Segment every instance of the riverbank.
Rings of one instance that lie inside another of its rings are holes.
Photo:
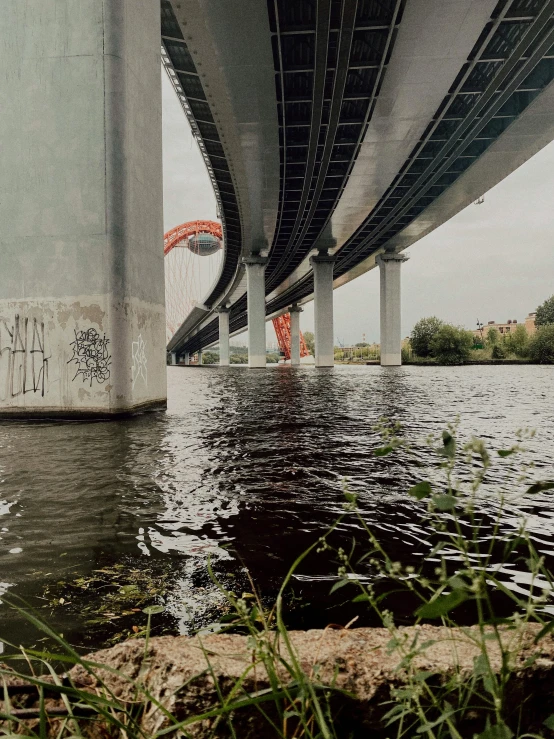
[[[495,365],[499,366],[512,365],[537,365],[538,363],[526,358],[494,359],[470,359],[455,366],[472,365]],[[430,358],[413,358],[402,363],[405,365],[428,366],[432,366],[436,367],[441,366],[454,366],[441,363],[437,360]]]
[[[309,687],[325,702],[336,737],[390,737],[391,729],[386,728],[392,705],[401,705],[400,695],[418,674],[421,684],[441,685],[454,676],[468,684],[480,676],[479,628],[463,629],[424,625],[398,629],[396,638],[412,645],[415,656],[407,668],[391,644],[391,633],[387,628],[333,629],[289,632],[287,639],[269,632],[258,642],[250,636],[211,634],[204,637],[164,637],[130,640],[87,656],[69,672],[63,683],[68,691],[77,691],[82,718],[78,722],[87,737],[122,736],[120,729],[126,725],[129,736],[185,736],[197,738],[237,736],[243,739],[273,739],[278,736],[294,737],[299,714],[292,704],[285,714],[285,730],[281,734],[276,702],[298,691]],[[519,736],[527,731],[546,738],[554,735],[544,724],[554,711],[554,638],[549,634],[535,644],[540,625],[530,623],[523,632],[504,628],[499,642],[494,638],[488,641],[487,658],[495,675],[501,674],[503,659],[499,644],[512,656],[512,675],[506,686],[506,705],[512,706],[509,723],[518,726]],[[26,689],[23,681],[3,674],[13,705],[11,713],[22,720],[17,733],[39,728],[40,704],[36,689]],[[68,702],[56,692],[48,694],[43,706],[42,736],[57,736],[63,721],[67,722]],[[472,736],[482,728],[485,706],[477,699],[457,735]],[[271,640],[271,670],[260,647]],[[124,717],[132,706],[135,718],[133,727]],[[451,711],[456,713],[456,696],[449,698]],[[109,704],[109,716],[97,715]],[[0,721],[0,733],[8,725]],[[49,676],[46,685],[56,682]],[[98,703],[103,695],[107,704]]]
[[[441,363],[437,360],[432,358],[413,358],[402,362],[402,366],[419,366],[442,367],[454,366],[477,365],[495,365],[499,366],[514,365],[540,365],[538,363],[526,358],[498,359],[483,359],[475,360],[471,359],[458,365],[447,364]],[[365,366],[380,365],[380,360],[361,360],[359,361],[351,361],[347,362],[341,361],[335,361],[336,365]]]
[[[26,640],[5,626],[10,644],[2,659],[16,669],[0,668],[0,680],[7,685],[0,708],[0,735],[64,739],[144,739],[164,736],[278,739],[410,739],[421,734],[431,739],[511,739],[554,737],[554,647],[551,610],[554,577],[547,546],[554,488],[548,446],[542,449],[531,429],[512,434],[507,427],[511,418],[521,424],[541,410],[552,377],[547,368],[528,368],[526,382],[510,369],[409,369],[399,372],[345,368],[327,374],[260,372],[245,378],[230,415],[231,392],[224,386],[226,403],[216,406],[226,422],[219,434],[209,436],[210,465],[233,423],[234,440],[249,441],[256,472],[261,466],[260,439],[276,433],[267,464],[280,495],[283,481],[292,476],[286,499],[269,496],[267,483],[262,501],[269,512],[260,526],[260,503],[231,509],[226,497],[218,521],[231,513],[230,534],[219,549],[206,538],[190,536],[190,522],[206,521],[207,499],[198,485],[186,494],[189,530],[173,515],[169,535],[130,529],[143,559],[126,553],[111,567],[99,557],[98,536],[88,575],[80,574],[69,561],[70,550],[45,543],[65,569],[65,578],[56,577],[31,611],[28,584],[22,608],[17,593],[2,595],[4,618],[11,615],[30,624]],[[282,468],[271,467],[271,455],[280,463],[290,447],[296,456],[303,437],[291,435],[291,422],[319,441],[315,463],[330,462],[343,476],[324,501],[313,472],[302,481],[308,458]],[[448,408],[464,406],[466,419],[481,418],[485,434],[468,438],[463,422],[442,424],[436,413],[448,393]],[[502,414],[482,412],[488,393],[497,398],[498,377],[504,375]],[[312,413],[306,430],[307,403],[303,391],[320,402],[328,387],[323,421]],[[155,552],[169,551],[177,533],[189,543],[188,557],[158,557]],[[244,464],[225,469],[228,482],[243,481],[255,468]],[[153,441],[151,421],[139,433],[139,459],[144,464],[145,440]],[[102,496],[102,509],[108,526],[122,533],[124,517],[113,519]],[[255,435],[267,414],[270,390],[279,400],[268,426]],[[202,431],[214,416],[214,384],[205,383],[210,393]],[[156,560],[163,563],[160,583],[145,576]],[[328,411],[343,409],[331,425],[340,435],[329,436]],[[355,484],[354,463],[362,480],[374,480],[374,489]],[[173,633],[193,632],[196,636],[159,636],[173,622]],[[169,378],[180,382],[186,371],[170,369]],[[187,457],[183,479],[190,479],[192,457]],[[160,456],[155,455],[155,479],[160,480]],[[392,477],[397,480],[390,496],[384,486]],[[102,488],[101,466],[93,485]],[[239,530],[239,524],[249,511],[254,513]],[[13,547],[13,561],[24,549]],[[480,413],[468,416],[474,402]],[[261,542],[263,556],[253,559]],[[316,505],[325,506],[326,522]],[[419,425],[409,424],[411,412]]]

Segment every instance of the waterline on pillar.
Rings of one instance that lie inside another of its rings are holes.
[[[247,278],[248,331],[249,363],[249,368],[266,368],[266,362],[265,285],[265,269],[268,260],[264,257],[254,255],[243,260],[243,264],[246,266]]]
[[[219,366],[229,366],[230,362],[230,343],[229,320],[229,309],[226,307],[222,307],[218,309],[219,317]]]
[[[291,338],[291,366],[299,366],[301,362],[300,333],[300,313],[302,312],[302,308],[295,304],[290,307],[289,312],[290,316]]]
[[[407,260],[407,256],[396,253],[386,253],[378,256],[375,261],[380,270],[380,328],[381,366],[401,366],[401,264]]]
[[[381,366],[401,366],[402,363],[401,358],[401,354],[392,354],[381,354]]]
[[[334,333],[333,310],[333,270],[335,257],[321,254],[310,257],[310,262],[314,276],[314,307],[315,329],[315,361],[316,367],[334,367]]]

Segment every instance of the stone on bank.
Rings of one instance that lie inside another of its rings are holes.
[[[158,703],[179,721],[205,713],[219,704],[218,689],[226,697],[243,677],[242,688],[233,696],[237,700],[252,694],[260,695],[271,686],[265,668],[255,661],[251,640],[243,635],[212,634],[204,637],[159,637],[150,639],[146,651],[144,639],[129,640],[111,648],[99,651],[85,658],[99,666],[94,677],[80,664],[71,670],[68,677],[77,687],[99,693],[106,689],[127,707],[137,700],[136,683],[148,694],[141,717],[142,736],[150,737],[171,725],[166,713],[158,707]],[[391,708],[392,691],[406,684],[406,671],[399,667],[399,656],[389,650],[390,632],[381,628],[333,629],[290,632],[290,639],[302,671],[323,686],[331,687],[335,731],[338,737],[383,739],[396,734],[396,729],[384,729],[383,717]],[[513,706],[513,719],[521,732],[535,732],[545,737],[554,736],[542,723],[554,712],[554,638],[548,634],[536,646],[533,641],[541,625],[528,626],[515,654],[514,670],[508,686],[506,705]],[[479,650],[470,639],[471,629],[453,629],[424,625],[399,629],[410,642],[418,633],[418,645],[429,644],[412,664],[414,670],[432,673],[436,685],[457,671],[463,680],[470,679]],[[233,728],[240,739],[272,739],[277,735],[255,706],[233,712]],[[184,731],[170,731],[166,736],[189,736],[197,739],[231,736],[226,721],[209,718],[186,726]],[[92,737],[120,736],[115,729],[102,726],[100,718],[97,722],[83,721],[84,736]],[[490,640],[489,658],[494,669],[500,670],[501,660],[497,642]],[[290,674],[281,664],[277,669],[283,684],[291,683]],[[467,736],[473,736],[480,719],[478,707],[475,712],[475,726],[467,725]],[[506,645],[517,632],[505,630],[501,639]],[[281,640],[279,651],[285,662],[289,660],[287,648]],[[63,707],[63,703],[49,700],[46,708]],[[51,736],[56,736],[60,721],[53,721]],[[265,703],[264,710],[275,717],[271,703]]]

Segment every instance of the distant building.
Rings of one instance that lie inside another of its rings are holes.
[[[525,320],[525,327],[529,335],[535,334],[536,329],[535,322],[536,312],[532,312],[528,314]]]
[[[507,335],[515,331],[515,330],[518,325],[517,319],[510,319],[503,323],[497,323],[494,321],[489,321],[489,322],[473,332],[476,339],[486,339],[490,330],[495,329],[502,335]],[[535,331],[535,313],[530,313],[525,320],[525,327],[529,335],[533,334]]]
[[[371,358],[374,356],[378,356],[380,352],[380,344],[374,342],[373,344],[366,343],[366,346],[335,346],[335,352],[342,352],[343,357],[358,358],[362,359],[365,358]]]

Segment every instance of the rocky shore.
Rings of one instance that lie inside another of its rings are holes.
[[[141,731],[149,737],[169,726],[168,711],[178,722],[207,713],[233,691],[235,701],[252,695],[262,699],[271,686],[267,671],[256,659],[252,639],[244,636],[212,634],[204,637],[153,637],[146,646],[143,639],[130,640],[84,658],[98,666],[91,671],[77,664],[66,677],[73,685],[94,693],[113,695],[123,706],[143,702],[140,716]],[[289,633],[294,654],[301,668],[319,687],[329,686],[337,736],[387,738],[392,732],[384,730],[382,717],[391,707],[392,691],[406,684],[407,676],[397,654],[390,651],[390,634],[386,629],[331,629]],[[549,635],[534,645],[539,626],[529,626],[515,652],[515,670],[508,685],[509,702],[521,732],[535,732],[546,738],[554,734],[542,724],[554,711],[554,639]],[[417,632],[418,643],[427,645],[412,663],[411,669],[427,673],[437,686],[456,671],[464,681],[471,679],[478,652],[471,638],[472,630],[422,626],[399,630],[402,637],[412,641]],[[233,712],[235,735],[241,739],[272,739],[277,735],[257,707],[252,705]],[[225,721],[211,716],[186,726],[186,735],[180,730],[170,731],[167,736],[226,737],[230,735]],[[121,736],[90,715],[83,734],[92,737]],[[21,718],[28,718],[31,725],[39,723],[33,714],[38,704],[36,696],[29,696],[19,709]],[[276,668],[283,685],[291,681],[290,674],[283,665],[291,659],[289,648],[282,642],[279,648],[283,662]],[[64,710],[64,702],[51,697],[46,700],[46,710],[51,716]],[[501,669],[500,649],[492,640],[489,658],[495,670]],[[473,713],[475,725],[466,727],[468,737],[473,735],[480,719],[479,705]],[[51,719],[51,735],[55,737],[60,719]],[[270,717],[275,714],[270,703],[263,703],[263,709]],[[514,632],[505,631],[502,639],[513,639]]]

